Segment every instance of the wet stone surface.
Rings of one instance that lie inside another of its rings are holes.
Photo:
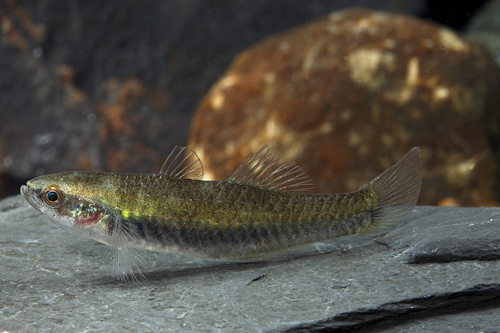
[[[326,329],[331,331],[358,330],[423,332],[434,331],[496,331],[500,312],[499,242],[500,208],[469,208],[417,207],[406,223],[383,236],[356,236],[302,248],[302,252],[322,250],[319,254],[287,256],[280,259],[252,262],[229,262],[201,260],[165,254],[145,253],[144,258],[146,282],[122,282],[114,280],[107,269],[101,267],[109,261],[106,247],[91,240],[76,238],[58,227],[25,203],[19,195],[0,201],[0,331],[77,331],[90,330],[96,332],[122,331],[165,332],[175,331],[268,332],[307,332]]]

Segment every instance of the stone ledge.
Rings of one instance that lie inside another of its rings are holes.
[[[19,195],[0,201],[0,308],[0,331],[74,331],[91,330],[97,332],[122,331],[208,331],[241,332],[266,331],[278,332],[372,330],[421,332],[450,330],[495,331],[500,310],[499,244],[500,208],[467,208],[417,207],[406,223],[383,236],[356,236],[313,245],[302,250],[309,255],[287,256],[281,259],[252,262],[228,262],[193,259],[165,254],[147,253],[143,264],[148,267],[147,281],[135,283],[114,281],[101,266],[107,262],[106,247],[91,240],[76,238],[58,227],[25,203]],[[311,255],[317,248],[324,253]]]

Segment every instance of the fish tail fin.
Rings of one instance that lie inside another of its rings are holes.
[[[372,217],[372,225],[368,227],[364,233],[376,233],[389,230],[393,228],[404,221],[405,216],[412,211],[416,204],[420,192],[422,181],[422,161],[419,147],[414,147],[402,158],[394,165],[389,168],[380,175],[360,189],[370,189],[374,195]]]

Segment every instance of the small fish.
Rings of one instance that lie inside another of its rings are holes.
[[[415,147],[397,163],[355,192],[342,194],[320,194],[304,193],[314,188],[310,179],[295,162],[278,163],[282,154],[266,146],[249,156],[226,181],[202,181],[203,167],[197,155],[185,147],[176,147],[168,157],[158,174],[125,174],[94,172],[69,172],[40,176],[29,181],[21,187],[22,196],[36,209],[52,218],[57,224],[74,235],[90,238],[123,251],[132,247],[204,258],[239,259],[251,257],[296,246],[359,233],[374,233],[395,228],[415,206],[421,188],[422,164],[419,147]],[[121,278],[134,272],[127,265],[118,266],[117,277]]]

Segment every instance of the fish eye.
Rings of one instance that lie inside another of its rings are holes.
[[[57,186],[52,185],[44,189],[42,197],[45,203],[49,205],[49,206],[56,207],[63,203],[64,199],[64,192]]]

